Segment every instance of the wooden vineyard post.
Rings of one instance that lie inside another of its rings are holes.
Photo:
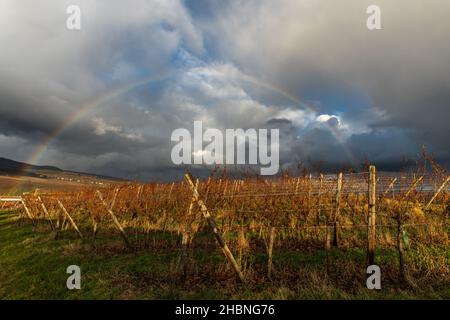
[[[226,180],[225,183],[224,191],[223,192],[223,196],[226,196],[227,188],[228,184],[228,180]]]
[[[317,209],[316,225],[319,226],[320,226],[321,210],[321,202],[322,192],[323,178],[323,174],[320,174],[319,187],[318,192]]]
[[[376,170],[375,166],[369,166],[369,173],[368,196],[368,257],[369,265],[373,265],[375,260],[375,236],[376,228],[375,230],[376,220]]]
[[[26,204],[24,199],[22,197],[21,202],[22,204],[28,217],[34,222],[34,218]]]
[[[310,218],[312,209],[311,210],[312,204],[311,205],[312,197],[312,175],[310,172],[308,180],[308,197],[307,202],[308,210],[307,217],[306,221],[308,222],[309,218]]]
[[[81,233],[76,224],[59,199],[58,201],[57,199],[58,204],[62,211],[65,215],[69,221],[72,226],[78,234],[80,238],[84,238],[83,237]],[[63,227],[63,225],[61,225],[61,230]]]
[[[404,259],[403,238],[403,224],[402,213],[398,211],[397,220],[397,247],[399,255],[399,274],[401,282],[406,280],[404,264]]]
[[[417,288],[417,286],[411,279],[408,274],[406,269],[404,249],[405,234],[404,233],[404,224],[407,217],[405,217],[401,208],[399,208],[396,216],[397,226],[397,248],[399,256],[398,255],[399,261],[399,277],[400,281],[404,282],[408,285],[414,288]]]
[[[272,275],[273,265],[273,252],[274,242],[276,234],[276,230],[275,227],[271,227],[269,240],[268,253],[268,278],[270,279]]]
[[[169,193],[168,197],[169,201],[171,198],[172,192],[174,188],[175,183],[173,182],[172,182]]]
[[[442,191],[446,186],[447,184],[450,180],[450,176],[448,176],[441,186],[438,189],[432,197],[427,204],[425,208],[426,211],[432,203],[436,198]]]
[[[38,196],[37,199],[40,204],[45,216],[46,216],[49,222],[50,226],[53,232],[54,231],[55,231],[51,218],[51,217],[47,209],[40,196]]]
[[[330,215],[328,214],[326,214],[325,233],[325,240],[326,260],[326,269],[327,275],[329,275],[330,269],[330,259],[329,254],[330,256],[331,242],[331,233],[330,218],[329,220]]]
[[[57,240],[59,236],[59,231],[62,230],[61,225],[61,210],[59,207],[56,213],[57,220],[56,221],[54,233],[54,240]]]
[[[421,176],[420,178],[414,181],[414,182],[405,194],[402,199],[402,200],[406,199],[409,195],[416,187],[424,178],[424,176]]]
[[[394,178],[391,182],[388,187],[385,191],[383,195],[386,195],[389,191],[391,189],[394,187],[395,183],[397,180],[397,178]],[[394,188],[393,190],[393,195],[394,193]]]
[[[191,239],[191,234],[185,231],[183,231],[182,236],[182,249],[180,258],[179,267],[182,271],[183,277],[185,278],[188,276],[189,272],[189,267],[191,258],[190,253],[190,248],[192,237]]]
[[[138,201],[142,191],[143,187],[143,185],[139,185],[136,196],[136,201]],[[113,198],[113,202],[115,202],[115,197],[117,196],[117,192],[115,190],[115,194]],[[155,188],[155,192],[158,187],[158,183]]]
[[[125,243],[129,249],[133,249],[133,246],[129,240],[123,228],[116,217],[114,213],[108,205],[103,198],[103,197],[99,190],[97,190],[96,193],[104,207],[110,215],[116,227],[119,231]]]
[[[335,197],[335,206],[334,217],[333,238],[333,246],[338,247],[339,245],[339,229],[340,209],[340,202],[342,186],[342,172],[338,174],[337,185],[337,187]]]
[[[95,241],[97,234],[99,230],[99,226],[102,219],[101,218],[103,217],[99,216],[98,222],[95,216],[91,213],[91,217],[93,224],[93,237],[94,241]],[[109,206],[112,211],[114,207],[117,199],[117,196],[119,192],[119,188],[115,188],[114,191],[113,197]],[[140,186],[139,189],[140,191]]]
[[[199,207],[204,218],[207,220],[208,224],[212,231],[217,241],[221,247],[224,254],[232,266],[239,278],[241,282],[245,282],[245,279],[234,257],[223,238],[220,234],[217,228],[214,220],[200,196],[191,176],[189,173],[185,173],[185,178],[193,193],[193,196]]]
[[[178,268],[182,270],[183,277],[186,278],[189,272],[189,265],[191,261],[191,252],[190,252],[192,240],[192,230],[191,219],[193,210],[196,200],[194,196],[192,196],[188,209],[186,225],[182,229],[182,245]],[[196,190],[199,185],[199,181],[197,178],[195,186]]]
[[[110,207],[112,211],[113,207],[114,208],[116,202],[117,196],[119,192],[119,189],[117,188],[115,188],[113,198],[111,201]]]
[[[93,214],[91,214],[91,217],[93,225],[92,235],[95,242],[95,240],[96,236],[98,232],[98,223],[95,218]]]

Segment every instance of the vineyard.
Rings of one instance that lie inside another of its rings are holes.
[[[114,254],[130,252],[147,252],[158,254],[162,251],[177,252],[176,257],[169,261],[171,276],[179,283],[207,277],[210,282],[220,283],[239,282],[248,284],[296,282],[311,270],[310,264],[315,265],[319,276],[343,286],[353,286],[352,281],[359,281],[365,286],[365,267],[375,263],[387,272],[386,278],[397,285],[415,287],[432,279],[440,283],[450,283],[450,268],[448,263],[449,227],[448,185],[449,175],[443,170],[435,170],[431,173],[377,173],[374,166],[369,166],[367,172],[330,174],[325,175],[306,173],[297,177],[286,173],[276,178],[267,179],[257,176],[249,176],[237,179],[228,178],[225,173],[213,172],[208,179],[198,180],[187,172],[182,182],[151,184],[121,183],[98,188],[87,188],[80,192],[54,193],[36,191],[16,198],[2,197],[2,210],[19,213],[21,218],[16,221],[22,226],[32,224],[34,232],[51,234],[51,242],[66,239],[90,244],[98,250],[112,250],[108,245],[112,240],[116,244]],[[217,253],[214,261],[197,260],[198,252]],[[352,251],[360,254],[348,261],[336,258],[340,253]],[[296,255],[320,253],[313,261],[296,259]],[[445,250],[435,253],[425,250],[436,246]],[[348,284],[343,275],[352,272],[359,274],[351,276]]]

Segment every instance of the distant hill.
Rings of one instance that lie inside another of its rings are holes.
[[[119,181],[123,179],[95,174],[72,171],[64,170],[54,166],[44,166],[29,164],[8,159],[0,157],[0,174],[16,175],[20,175],[34,177],[39,177],[48,176],[52,177],[59,176],[71,175],[90,177],[99,179]]]
[[[52,166],[38,166],[20,162],[0,157],[0,172],[14,174],[22,174],[25,172],[42,171],[40,170],[56,171],[60,172],[64,171],[59,168]]]

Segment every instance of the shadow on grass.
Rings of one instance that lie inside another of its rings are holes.
[[[173,232],[158,231],[139,236],[132,228],[125,229],[137,249],[130,251],[126,247],[115,229],[102,227],[95,240],[90,229],[81,223],[80,227],[85,239],[79,239],[75,231],[69,229],[64,231],[58,240],[54,240],[48,222],[44,220],[33,226],[28,219],[19,219],[17,214],[0,212],[0,264],[0,299],[222,299],[392,299],[415,298],[450,298],[450,294],[445,285],[449,279],[449,273],[427,275],[426,270],[419,270],[415,274],[417,281],[425,285],[419,289],[405,288],[398,280],[396,248],[381,248],[376,252],[377,260],[382,266],[383,290],[379,292],[366,290],[366,257],[365,248],[333,249],[328,253],[330,266],[326,269],[327,251],[320,249],[302,248],[301,243],[291,243],[284,247],[277,243],[274,253],[274,271],[272,279],[267,278],[267,256],[262,242],[258,239],[250,240],[250,251],[239,253],[231,236],[230,246],[242,268],[247,280],[245,285],[240,285],[210,233],[206,230],[199,233],[194,240],[188,275],[183,278],[178,265],[180,254],[180,236]],[[80,265],[82,272],[82,290],[70,291],[66,288],[67,273],[66,269],[70,264]],[[447,249],[438,247],[433,249],[433,254],[449,255]]]

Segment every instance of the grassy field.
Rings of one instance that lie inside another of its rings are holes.
[[[366,289],[365,258],[365,248],[330,251],[331,267],[327,274],[325,265],[326,255],[324,251],[304,252],[294,249],[278,250],[274,256],[275,273],[272,281],[260,276],[265,273],[265,254],[257,255],[249,262],[253,266],[244,270],[249,280],[247,284],[239,284],[210,235],[204,232],[199,235],[197,241],[202,243],[201,250],[194,250],[192,273],[187,279],[181,279],[177,266],[179,254],[178,238],[172,235],[160,235],[168,238],[164,247],[154,247],[133,252],[126,251],[121,241],[115,236],[104,235],[94,243],[88,239],[80,240],[70,233],[58,240],[54,240],[47,225],[32,226],[29,221],[19,221],[16,212],[1,212],[0,219],[0,299],[419,299],[450,299],[449,269],[450,263],[450,253],[447,246],[420,247],[409,250],[407,254],[408,270],[414,285],[410,286],[398,281],[397,259],[396,250],[387,249],[377,252],[378,262],[382,269],[382,290],[374,291]],[[82,274],[82,289],[70,291],[66,287],[66,267],[73,264],[80,265]]]

